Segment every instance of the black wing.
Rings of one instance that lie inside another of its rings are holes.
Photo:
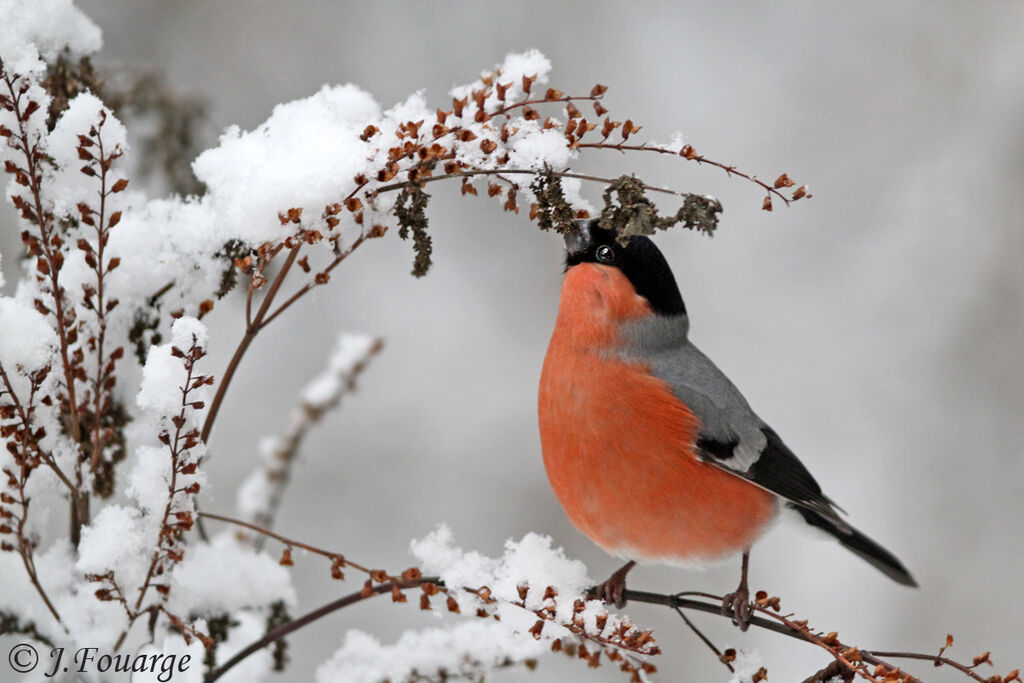
[[[728,441],[717,440],[706,436],[699,436],[696,445],[699,455],[706,461],[730,473],[745,479],[756,485],[789,501],[794,507],[806,509],[820,515],[841,529],[848,530],[849,526],[836,513],[837,506],[823,493],[820,486],[800,460],[782,441],[776,432],[768,426],[762,426],[761,431],[767,441],[761,448],[755,451],[736,437]]]

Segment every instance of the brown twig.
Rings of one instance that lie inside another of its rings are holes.
[[[511,174],[536,176],[538,172],[533,170],[501,168],[499,169],[461,170],[455,173],[433,176],[415,181],[403,181],[389,184],[373,189],[375,194],[401,189],[433,182],[455,178],[490,175]],[[563,178],[568,178],[584,180],[601,183],[610,184],[615,179],[566,171],[552,171],[553,175]],[[644,184],[643,190],[684,197],[693,194]]]
[[[319,282],[315,280],[305,284],[281,304],[261,322],[261,328],[269,324],[286,310],[299,299],[312,289],[323,284],[323,281]],[[357,237],[350,246],[335,257],[321,272],[325,274],[329,274],[369,238],[376,235],[364,232]]]
[[[673,608],[684,622],[698,637],[716,656],[721,663],[731,672],[735,672],[733,666],[725,659],[721,650],[700,630],[696,626],[685,614],[682,609],[678,607]]]
[[[327,550],[281,535],[259,525],[242,520],[230,517],[207,512],[200,512],[198,517],[211,519],[235,525],[277,540],[288,548],[299,548],[334,561],[342,560],[345,567],[346,565],[370,575],[379,575],[379,570],[373,570],[356,562],[349,560],[344,554]]]
[[[16,136],[18,144],[10,145],[24,155],[26,167],[22,170],[12,164],[8,171],[14,173],[19,183],[28,187],[32,204],[32,208],[18,195],[15,204],[24,217],[32,216],[39,229],[39,239],[34,242],[39,252],[41,264],[38,269],[43,274],[38,276],[41,280],[48,277],[60,347],[71,439],[77,446],[80,442],[81,433],[80,416],[76,398],[75,375],[70,350],[73,334],[65,307],[64,291],[58,277],[64,258],[60,251],[61,240],[54,234],[53,215],[44,209],[42,197],[43,172],[41,166],[45,156],[37,144],[31,140],[26,124],[34,111],[38,111],[39,104],[31,100],[22,108],[22,98],[27,90],[14,85],[18,78],[6,72],[0,62],[0,72],[9,92],[10,109],[18,123],[18,132],[8,137],[8,145]],[[88,523],[88,499],[81,490],[82,478],[80,457],[75,457],[76,482],[71,497],[70,540],[77,547],[82,526]]]
[[[270,631],[261,638],[244,648],[223,664],[210,672],[204,679],[204,683],[212,683],[250,655],[307,625],[331,613],[375,596],[391,592],[395,589],[411,588],[427,583],[436,583],[440,580],[436,577],[421,577],[416,579],[408,580],[399,579],[374,586],[368,591],[364,590],[352,593],[320,607],[294,620],[288,622]]]
[[[877,651],[872,650],[869,654],[878,657],[886,657],[896,659],[909,659],[927,661],[931,662],[936,666],[945,665],[957,670],[976,681],[984,682],[990,680],[979,675],[972,670],[973,667],[962,664],[941,655],[929,655],[920,653]]]
[[[753,605],[753,611],[765,616],[751,616],[750,625],[821,647],[829,652],[840,671],[844,667],[866,680],[879,683],[882,679],[867,671],[865,665],[870,664],[890,675],[898,675],[901,683],[922,683],[919,679],[884,660],[883,657],[917,659],[955,668],[975,680],[985,682],[971,668],[944,657],[917,653],[877,652],[855,648],[841,642],[835,634],[818,634],[810,630],[806,623],[776,612],[778,601],[759,592],[759,598]],[[675,610],[722,662],[732,670],[719,649],[696,628],[682,611],[689,610],[730,618],[722,612],[722,595],[693,591],[670,594],[661,594],[627,589],[623,595],[627,601],[665,606]],[[245,521],[210,513],[201,513],[202,516],[243,527],[277,540],[289,548],[300,548],[335,561],[343,555],[298,541]],[[348,596],[316,610],[303,618],[302,623],[274,637],[274,631],[242,652],[247,655],[292,632],[301,626],[328,613],[352,604],[367,596],[365,587],[362,593]],[[403,588],[412,587],[429,582],[444,590],[443,584],[435,578],[414,580],[405,575],[400,578],[372,571],[363,566],[344,560],[347,565],[392,582],[401,582]],[[374,587],[375,594],[391,590],[390,584]],[[225,665],[216,670],[217,678],[229,668]],[[548,615],[535,612],[540,618],[548,619]],[[232,666],[243,658],[235,656]],[[592,634],[576,634],[590,638]],[[612,646],[616,643],[603,643]]]
[[[145,597],[157,576],[164,575],[175,563],[180,562],[184,554],[183,550],[176,546],[184,532],[192,528],[194,516],[190,510],[175,510],[175,502],[179,494],[195,496],[199,493],[200,483],[196,482],[178,487],[178,477],[195,473],[197,465],[195,460],[185,461],[189,451],[199,444],[198,431],[192,427],[187,418],[189,410],[202,409],[202,403],[190,399],[191,392],[212,382],[211,377],[195,373],[196,362],[205,355],[194,334],[191,345],[186,351],[172,346],[170,355],[180,358],[186,372],[185,383],[179,387],[181,398],[179,413],[170,419],[175,429],[173,437],[166,431],[160,432],[159,439],[168,449],[171,463],[166,504],[161,518],[157,541],[148,570],[130,614],[129,623],[116,642],[115,651],[120,648],[135,620],[148,610],[142,608]],[[158,585],[156,589],[166,596],[167,587]]]
[[[623,143],[611,143],[603,141],[595,143],[579,143],[577,148],[586,148],[604,150],[647,152],[677,156],[681,156],[689,160],[695,161],[699,164],[705,164],[722,169],[729,176],[735,175],[759,186],[769,194],[777,196],[788,206],[794,199],[785,195],[773,186],[755,176],[745,173],[734,166],[715,161],[699,154],[683,155],[676,151],[654,145],[643,144],[637,145],[631,145]]]
[[[227,390],[240,363],[250,345],[263,326],[267,312],[288,273],[295,261],[301,248],[301,243],[290,249],[288,256],[284,264],[274,279],[260,307],[251,323],[247,324],[245,332],[225,370],[222,375],[202,428],[200,438],[204,443],[208,443],[210,434]]]

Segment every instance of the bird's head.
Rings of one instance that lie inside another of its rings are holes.
[[[655,314],[663,316],[677,316],[686,314],[685,306],[670,267],[662,254],[652,240],[644,236],[632,236],[625,246],[621,244],[615,231],[599,228],[597,219],[574,220],[573,226],[564,236],[567,253],[566,260],[567,272],[579,266],[616,269],[628,280],[635,293],[645,298]]]

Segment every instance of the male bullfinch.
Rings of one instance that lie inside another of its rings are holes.
[[[636,562],[697,566],[742,552],[742,571],[738,591],[727,596],[723,608],[745,629],[750,616],[747,569],[750,546],[764,533],[783,506],[796,511],[807,523],[834,536],[843,545],[901,584],[915,586],[914,578],[895,556],[841,519],[836,506],[776,432],[758,417],[731,381],[689,340],[689,319],[675,279],[663,255],[649,238],[635,235],[623,246],[614,232],[599,228],[596,220],[576,221],[565,237],[567,260],[557,320],[542,370],[539,394],[539,424],[544,463],[552,486],[571,521],[608,553],[630,561],[598,588],[599,597],[622,607],[626,575]]]

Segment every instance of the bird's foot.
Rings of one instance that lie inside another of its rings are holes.
[[[734,623],[738,625],[741,631],[745,632],[748,628],[753,614],[749,591],[745,585],[741,585],[735,592],[728,594],[723,597],[722,608],[722,614],[726,616],[732,616]]]
[[[624,607],[627,601],[624,596],[626,588],[626,576],[635,563],[629,562],[611,575],[606,581],[590,589],[589,594],[606,603],[609,603],[620,609]]]

